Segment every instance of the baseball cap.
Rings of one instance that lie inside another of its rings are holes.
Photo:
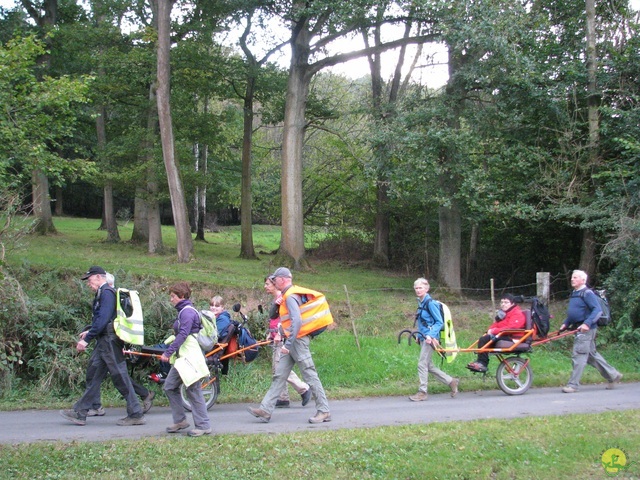
[[[270,276],[275,277],[292,278],[292,276],[291,272],[288,268],[284,267],[279,267],[279,268],[275,270],[273,274]]]
[[[106,271],[101,267],[97,266],[91,266],[87,272],[81,277],[81,280],[87,280],[90,276],[98,274],[101,275],[106,275]]]

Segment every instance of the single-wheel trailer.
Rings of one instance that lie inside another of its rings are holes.
[[[575,330],[558,331],[550,333],[542,338],[536,338],[536,329],[533,324],[530,310],[522,310],[526,318],[525,328],[505,330],[500,332],[483,347],[478,347],[478,340],[466,348],[454,348],[450,349],[436,348],[437,352],[443,356],[454,353],[485,353],[495,355],[499,362],[496,372],[496,380],[500,389],[508,395],[522,395],[531,387],[533,380],[533,374],[530,359],[522,357],[522,353],[531,353],[533,347],[547,343],[574,334]],[[417,330],[405,329],[398,334],[398,344],[404,335],[408,335],[409,345],[414,339],[418,344],[422,339],[422,335]]]

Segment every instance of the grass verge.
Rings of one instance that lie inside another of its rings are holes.
[[[215,478],[402,479],[432,478],[437,479],[535,479],[546,478],[597,479],[608,478],[602,463],[603,453],[612,448],[622,450],[626,456],[625,470],[610,476],[620,478],[640,478],[640,430],[640,410],[587,415],[551,416],[513,420],[487,420],[479,421],[273,435],[223,435],[193,439],[185,437],[158,437],[141,440],[94,443],[60,443],[8,446],[0,446],[0,462],[7,479],[66,479],[82,477],[90,473],[93,479],[153,479],[161,477],[176,479]]]

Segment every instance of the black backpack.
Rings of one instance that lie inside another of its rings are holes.
[[[548,334],[550,327],[550,320],[551,316],[548,309],[537,297],[533,297],[531,307],[531,317],[539,338],[545,338]]]
[[[598,320],[596,324],[600,327],[609,325],[611,321],[610,305],[606,296],[606,290],[584,289],[580,292],[579,297],[586,303],[584,297],[588,290],[594,293],[599,303],[602,310],[602,314]]]

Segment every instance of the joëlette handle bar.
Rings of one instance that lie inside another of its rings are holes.
[[[248,350],[273,343],[273,340],[264,340],[250,346],[239,349],[231,353],[221,356],[219,360],[222,360],[238,355],[238,354]],[[161,357],[161,355],[128,350],[123,350],[123,354],[125,354],[154,358],[159,360]],[[218,344],[215,348],[206,354],[205,357],[208,357],[224,349],[228,344]]]
[[[553,332],[549,333],[545,338],[532,342],[532,346],[535,346],[547,343],[576,333],[577,329],[569,329],[565,331],[560,331],[560,330]]]
[[[147,357],[158,359],[160,359],[162,355],[157,354],[153,354],[135,351],[127,350],[123,349],[123,354],[127,355],[127,354],[131,355]]]

